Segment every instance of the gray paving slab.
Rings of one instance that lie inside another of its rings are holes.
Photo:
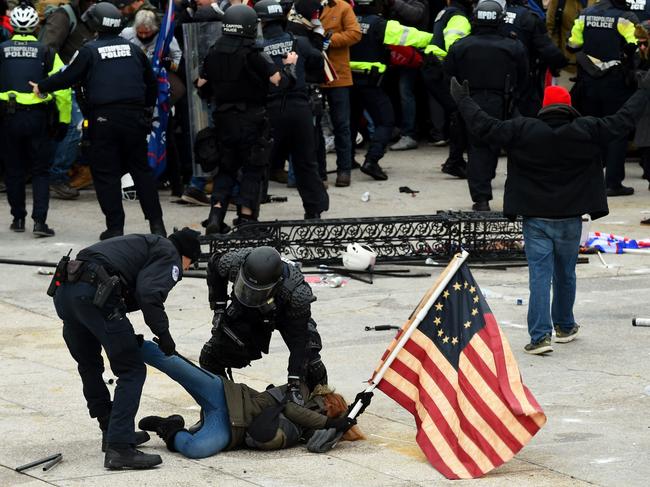
[[[377,393],[370,408],[358,421],[368,440],[341,444],[327,455],[312,455],[301,447],[279,452],[235,451],[196,461],[168,452],[157,437],[143,448],[163,455],[164,465],[150,472],[109,472],[104,470],[96,422],[88,417],[75,366],[61,338],[61,324],[45,291],[50,277],[37,274],[37,268],[0,265],[0,437],[0,486],[34,486],[129,485],[162,487],[179,485],[257,486],[409,486],[452,485],[428,464],[415,442],[415,424],[410,414],[381,393]],[[631,327],[632,316],[650,316],[650,258],[630,255],[606,256],[607,268],[596,258],[578,268],[577,318],[583,329],[577,341],[557,346],[550,357],[531,357],[521,351],[527,341],[526,306],[515,305],[517,298],[528,298],[527,268],[510,268],[506,271],[475,270],[476,277],[517,358],[522,376],[548,415],[548,424],[513,460],[473,484],[485,486],[646,486],[650,477],[650,396],[644,392],[650,383],[650,329]],[[428,279],[377,278],[372,286],[350,280],[340,289],[316,284],[313,312],[325,345],[323,354],[333,386],[350,399],[363,388],[394,332],[365,332],[364,325],[402,324],[440,269],[433,268]],[[412,152],[387,154],[385,165],[391,179],[379,184],[355,172],[351,188],[330,188],[332,208],[327,217],[343,217],[433,213],[439,209],[470,209],[466,183],[446,177],[438,171],[446,150],[425,148]],[[8,232],[7,201],[0,201],[0,257],[54,261],[70,248],[77,250],[94,242],[104,225],[93,191],[83,191],[79,201],[52,200],[49,223],[57,230],[57,237],[41,240]],[[185,278],[170,295],[166,306],[179,351],[196,361],[209,332],[211,318],[204,281]],[[628,164],[626,182],[638,191],[633,197],[611,199],[611,215],[592,224],[593,229],[644,239],[650,231],[637,223],[647,216],[649,196],[637,165]],[[149,371],[138,415],[182,413],[190,423],[198,418],[199,410],[185,391],[154,369]],[[275,335],[269,355],[234,376],[261,390],[269,383],[281,383],[286,375],[287,346]],[[289,202],[263,206],[264,218],[299,218],[303,213],[296,192],[271,182],[271,193],[288,196]],[[198,229],[206,208],[178,206],[162,196],[167,227],[189,225]],[[64,461],[49,473],[35,468],[26,475],[14,473],[13,467],[53,452],[64,452]],[[127,231],[147,231],[137,203],[126,203]],[[493,208],[501,208],[505,167],[502,160],[498,171]],[[136,330],[152,337],[139,312],[131,315]],[[416,198],[397,192],[404,184],[421,191]],[[359,197],[368,190],[371,200],[365,204]],[[454,481],[453,486],[471,482]]]

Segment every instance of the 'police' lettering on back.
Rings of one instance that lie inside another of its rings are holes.
[[[115,45],[113,46],[106,46],[98,48],[98,52],[102,60],[109,59],[131,57],[132,55],[130,45]]]
[[[593,15],[587,15],[585,21],[585,26],[587,27],[602,28],[606,28],[610,29],[614,27],[615,19],[614,17],[609,17]]]
[[[264,52],[271,56],[283,56],[287,54],[292,51],[293,47],[293,40],[289,40],[291,41],[286,41],[278,43],[271,44],[264,47]]]
[[[37,58],[38,54],[38,48],[29,46],[8,46],[3,48],[3,54],[5,59],[12,58]]]

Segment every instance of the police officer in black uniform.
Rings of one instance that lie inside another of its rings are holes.
[[[99,204],[105,216],[107,228],[100,236],[100,240],[123,235],[125,214],[123,210],[120,180],[124,173],[131,173],[143,212],[149,223],[151,233],[166,236],[155,180],[147,159],[147,136],[151,129],[151,114],[157,95],[157,83],[150,64],[143,51],[119,36],[123,26],[122,15],[115,6],[107,2],[102,2],[88,8],[82,18],[99,33],[98,38],[82,46],[66,70],[32,85],[35,93],[46,93],[81,83],[85,99],[82,108],[89,122],[90,149],[89,153],[91,170]]]
[[[133,447],[149,439],[146,433],[134,433],[134,423],[147,370],[141,358],[139,343],[126,313],[140,309],[145,321],[157,337],[158,345],[167,356],[175,353],[175,344],[170,334],[168,319],[164,309],[164,303],[169,292],[181,278],[182,272],[201,256],[198,233],[186,228],[170,235],[169,239],[156,235],[133,234],[97,243],[80,251],[75,260],[61,264],[62,269],[57,268],[54,302],[58,315],[63,321],[63,337],[72,356],[77,363],[90,416],[97,419],[103,434],[102,450],[106,452],[104,466],[109,469],[134,468],[149,468],[161,463],[160,456],[141,453]],[[104,367],[101,351],[102,347],[106,352],[112,371],[118,378],[113,400],[102,378]]]
[[[303,380],[311,391],[318,384],[327,384],[327,372],[319,353],[322,347],[321,339],[311,315],[311,303],[316,300],[301,271],[292,263],[283,261],[278,252],[270,247],[262,246],[254,249],[248,248],[219,255],[213,253],[208,264],[208,284],[210,305],[214,312],[212,336],[204,346],[200,358],[200,363],[203,368],[220,375],[225,375],[225,368],[242,368],[269,352],[269,344],[273,330],[278,329],[290,352],[288,368],[289,399],[300,404],[302,400],[299,385]],[[232,294],[228,295],[228,281],[233,283]]]
[[[513,34],[515,38],[523,43],[528,54],[529,66],[529,74],[526,84],[522,89],[517,108],[521,115],[529,117],[535,117],[541,108],[545,81],[546,68],[550,69],[552,73],[556,73],[569,63],[562,52],[553,42],[549,36],[545,22],[539,15],[528,6],[528,0],[507,0],[508,4],[502,28],[505,36]]]
[[[472,98],[491,116],[503,119],[510,118],[519,95],[519,91],[525,84],[528,72],[527,54],[522,43],[512,38],[503,36],[500,32],[505,13],[505,0],[481,0],[475,9],[473,18],[472,34],[454,43],[445,60],[445,68],[448,74],[459,79],[468,80]],[[490,211],[489,202],[492,198],[491,181],[495,175],[500,149],[486,144],[470,134],[469,141],[467,178],[474,211]]]
[[[271,57],[278,68],[283,69],[283,61],[289,53],[295,52],[299,55],[295,67],[295,83],[284,89],[274,86],[270,88],[267,106],[273,139],[270,161],[273,168],[275,162],[282,166],[287,155],[291,157],[298,191],[302,200],[306,219],[320,218],[322,212],[327,211],[329,207],[329,198],[318,172],[312,114],[306,80],[308,71],[318,73],[323,71],[323,57],[321,51],[312,47],[306,37],[298,37],[284,31],[285,15],[281,5],[277,0],[263,0],[255,4],[255,10],[262,23],[263,41],[262,39],[263,52]]]
[[[633,76],[633,61],[637,46],[634,26],[639,22],[635,15],[629,11],[627,2],[623,0],[602,0],[582,11],[575,21],[566,48],[575,53],[578,66],[578,80],[572,92],[572,97],[577,108],[585,115],[602,117],[616,113],[632,94],[636,88]],[[632,195],[635,188],[624,186],[627,137],[621,137],[607,142],[605,157],[607,193],[608,197]]]
[[[259,211],[260,197],[267,170],[269,153],[271,144],[265,106],[270,84],[283,88],[288,86],[289,78],[256,44],[258,17],[252,8],[242,5],[234,5],[227,9],[223,19],[222,36],[218,38],[205,59],[197,85],[200,95],[211,100],[214,104],[213,118],[217,134],[217,141],[220,158],[218,174],[214,178],[212,206],[206,228],[206,234],[225,233],[224,217],[241,169],[241,175],[239,193],[235,201],[238,207],[238,215],[235,225],[255,220]],[[289,53],[283,64],[295,63],[297,56],[293,53]]]

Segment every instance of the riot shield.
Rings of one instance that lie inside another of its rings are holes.
[[[211,124],[210,110],[206,101],[200,99],[194,86],[194,82],[199,76],[199,69],[210,48],[221,34],[221,22],[183,23],[184,55],[186,71],[186,80],[189,117],[190,143],[193,171],[193,176],[204,177],[212,175],[216,170],[210,173],[205,173],[195,160],[194,144],[197,133]]]

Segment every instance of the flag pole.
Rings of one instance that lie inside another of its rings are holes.
[[[372,392],[380,381],[397,356],[399,352],[410,338],[435,302],[458,270],[470,254],[463,249],[462,252],[455,255],[443,272],[439,276],[427,301],[423,304],[421,304],[409,327],[401,335],[399,341],[386,359],[377,373],[370,380],[370,385],[363,391],[366,393]],[[362,406],[362,402],[357,402],[348,415],[349,418],[355,418]]]

